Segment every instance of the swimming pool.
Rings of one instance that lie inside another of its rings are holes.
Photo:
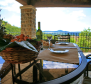
[[[0,70],[2,66],[5,61],[0,55]],[[0,79],[0,84],[1,84],[1,77]]]
[[[2,66],[5,61],[0,55],[0,70]]]

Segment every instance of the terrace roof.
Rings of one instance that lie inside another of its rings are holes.
[[[22,4],[23,5],[32,5],[36,7],[91,7],[91,0],[15,0],[18,2]]]

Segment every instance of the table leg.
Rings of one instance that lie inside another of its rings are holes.
[[[39,69],[39,81],[41,82],[43,78],[42,74],[41,73],[42,70],[43,72],[43,61],[44,60],[40,59],[40,63],[39,66],[41,70],[41,71]]]
[[[18,64],[18,69],[20,74],[20,64]],[[20,79],[22,79],[21,74],[20,75]]]
[[[11,64],[12,72],[12,78],[13,84],[14,84],[14,79],[13,68],[13,64]]]
[[[37,81],[37,68],[34,64],[33,69],[33,83],[36,83]]]
[[[87,65],[87,78],[88,76],[88,63]]]
[[[43,61],[44,60],[40,59],[40,63],[43,68]]]
[[[68,74],[68,68],[65,69],[65,74]]]
[[[14,75],[16,75],[15,67],[16,69],[15,64],[13,64],[14,66],[13,65],[14,69]]]

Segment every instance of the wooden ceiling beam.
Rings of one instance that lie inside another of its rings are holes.
[[[32,5],[36,7],[91,7],[91,0],[15,0],[17,1],[23,5]]]
[[[23,5],[27,5],[27,0],[15,0],[18,2]]]
[[[38,8],[43,7],[91,7],[91,5],[36,5],[34,6]]]

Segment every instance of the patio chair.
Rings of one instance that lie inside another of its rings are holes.
[[[66,42],[70,42],[70,35],[69,34],[67,35],[61,35],[59,39],[58,40],[58,35],[54,35],[54,39],[55,41]]]
[[[88,71],[91,71],[91,54],[87,54],[89,55],[86,55],[87,63],[86,74],[87,78],[89,74],[88,75]]]
[[[87,77],[84,78],[86,79],[84,79],[82,84],[91,84],[91,78]]]
[[[83,82],[83,84],[91,84],[91,77],[88,77],[91,75],[87,72],[90,71],[91,71],[91,54],[88,54],[87,56],[86,54],[87,64],[85,75]]]
[[[91,54],[87,54],[86,56],[87,62],[86,73],[87,78],[88,76],[88,71],[91,71]],[[81,47],[79,48],[87,49],[91,49],[91,48],[87,47]]]
[[[87,64],[85,75],[83,82],[83,84],[91,84],[91,78],[89,77],[90,73],[89,75],[88,71],[91,71],[91,54],[88,54],[87,56],[86,54]],[[82,47],[81,46],[81,48],[82,48]]]

